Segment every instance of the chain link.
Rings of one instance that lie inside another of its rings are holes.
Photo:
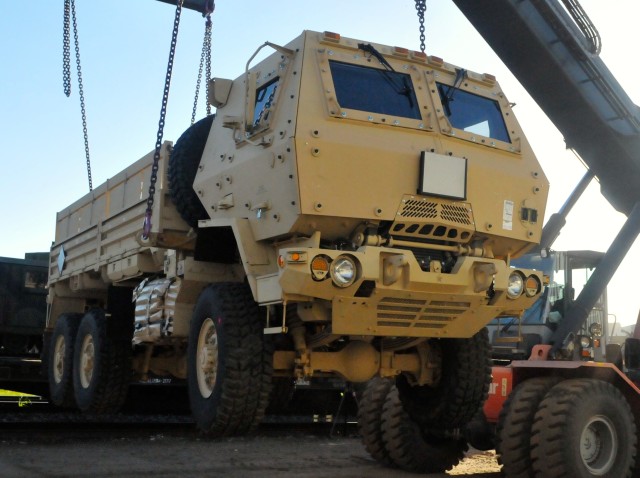
[[[211,5],[211,12],[207,14],[206,29],[205,39],[206,59],[206,69],[205,69],[207,81],[205,87],[206,99],[206,112],[207,116],[211,115],[211,105],[209,102],[209,87],[211,76],[211,57],[212,35],[212,27],[211,14],[215,6],[212,0]]]
[[[160,152],[162,144],[164,127],[171,80],[174,59],[183,0],[176,0],[176,11],[174,21],[168,62],[159,121],[152,168],[149,189],[149,195],[147,199],[147,207],[143,227],[143,239],[148,239],[151,229],[151,219],[154,202],[155,188],[159,166]]]
[[[206,16],[205,26],[205,30],[198,72],[191,119],[191,126],[195,123],[196,116],[202,77],[203,68],[206,62],[205,72],[206,82],[205,90],[206,94],[206,110],[207,116],[211,114],[211,106],[208,101],[209,93],[209,81],[211,77],[211,37],[212,27],[211,14],[215,7],[213,1],[208,5],[205,6],[206,10],[203,16]]]
[[[65,0],[64,3],[63,36],[63,87],[64,93],[68,98],[71,93],[70,62],[70,0]]]
[[[70,54],[70,31],[72,22],[73,30],[78,83],[84,142],[89,189],[92,192],[92,178],[90,156],[88,133],[85,102],[84,96],[81,65],[79,41],[75,5],[75,0],[65,0],[64,5],[63,36],[63,87],[65,95],[69,97],[71,93]]]
[[[426,48],[425,43],[426,38],[425,35],[425,27],[424,25],[426,8],[426,0],[415,0],[415,8],[416,8],[419,21],[420,43],[420,50],[424,53]]]

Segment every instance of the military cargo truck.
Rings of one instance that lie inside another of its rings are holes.
[[[18,258],[0,257],[0,356],[24,356],[33,355],[38,356],[42,348],[42,332],[44,328],[46,315],[46,291],[48,264],[48,252],[42,253],[26,253],[24,259]]]
[[[420,52],[359,41],[329,32],[307,31],[283,47],[267,42],[248,60],[246,72],[234,80],[211,79],[209,101],[218,111],[190,127],[176,142],[163,144],[149,233],[141,232],[154,155],[144,157],[58,214],[50,265],[47,334],[51,344],[48,375],[53,402],[95,413],[119,408],[130,382],[165,377],[186,379],[196,426],[215,436],[246,433],[263,417],[274,379],[288,376],[296,378],[339,376],[351,382],[364,382],[374,377],[395,378],[398,406],[383,420],[383,404],[367,393],[365,434],[372,451],[385,423],[417,423],[425,433],[417,439],[427,447],[430,430],[445,434],[441,445],[458,457],[461,445],[454,431],[469,421],[484,401],[490,380],[490,347],[484,326],[497,315],[518,315],[535,301],[543,289],[540,272],[510,267],[510,261],[539,241],[549,185],[512,111],[512,106],[492,75],[472,72]],[[252,66],[255,55],[265,47],[276,51]],[[394,436],[398,451],[416,437]]]

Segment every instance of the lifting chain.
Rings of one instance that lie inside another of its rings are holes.
[[[212,26],[211,15],[216,7],[213,1],[212,1],[205,6],[206,10],[202,15],[206,17],[205,24],[205,30],[199,66],[191,120],[191,126],[195,123],[196,114],[202,76],[203,67],[206,61],[205,72],[206,82],[205,91],[207,100],[206,103],[206,113],[208,117],[211,113],[211,106],[208,101],[209,91],[209,81],[211,77],[211,40]]]
[[[425,43],[425,28],[424,24],[425,18],[424,20],[426,9],[426,0],[415,0],[415,8],[416,8],[419,21],[420,43],[420,49],[423,54],[426,48]]]
[[[156,142],[155,147],[149,189],[149,195],[147,199],[147,206],[144,219],[142,239],[148,239],[151,231],[151,223],[152,211],[154,203],[155,187],[159,167],[160,153],[162,144],[166,113],[170,87],[174,57],[182,8],[183,0],[176,0],[176,9],[172,34],[171,43],[165,81]]]
[[[69,97],[71,93],[70,53],[70,24],[72,20],[74,38],[76,62],[77,70],[79,95],[83,129],[87,171],[88,176],[89,190],[92,191],[92,181],[90,157],[88,134],[81,68],[80,54],[75,5],[75,0],[65,0],[64,5],[63,38],[63,87],[65,95]]]

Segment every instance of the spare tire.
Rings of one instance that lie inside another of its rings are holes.
[[[215,115],[209,115],[189,127],[180,137],[175,144],[169,158],[168,176],[171,198],[182,218],[192,227],[197,227],[199,220],[208,218],[206,211],[192,187]]]

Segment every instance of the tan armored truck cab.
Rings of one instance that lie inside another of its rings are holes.
[[[266,43],[261,48],[276,50],[260,62],[248,61],[246,72],[235,80],[212,79],[209,100],[218,111],[189,128],[176,143],[163,145],[150,237],[140,236],[153,156],[147,156],[60,213],[51,255],[48,332],[51,336],[49,370],[52,398],[57,404],[75,404],[83,410],[100,411],[118,408],[130,382],[164,376],[187,379],[192,409],[199,428],[216,435],[248,432],[262,417],[274,378],[338,375],[357,383],[376,377],[394,379],[407,416],[424,428],[459,428],[471,418],[485,398],[490,379],[489,347],[484,326],[497,315],[522,313],[542,291],[541,272],[510,268],[510,259],[521,255],[539,240],[549,185],[514,115],[510,103],[492,75],[471,72],[422,53],[345,38],[337,34],[306,31],[284,47]]]

